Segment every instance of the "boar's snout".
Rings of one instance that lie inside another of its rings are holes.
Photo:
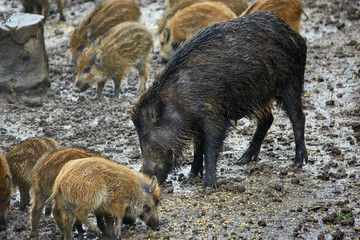
[[[146,223],[152,230],[156,230],[156,231],[160,230],[159,218],[154,216],[151,216]]]
[[[88,83],[85,83],[80,81],[76,81],[75,85],[75,89],[77,89],[81,91],[82,92],[86,91],[90,86]]]
[[[150,167],[149,164],[143,164],[142,169],[141,167],[141,172],[147,175],[152,176],[156,176],[157,179],[159,184],[162,185],[165,181],[168,175],[169,170],[164,168],[162,164],[158,164],[154,166]]]

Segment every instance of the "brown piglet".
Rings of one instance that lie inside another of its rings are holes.
[[[35,138],[30,138],[10,148],[10,150],[4,155],[8,163],[14,184],[14,185],[19,187],[20,197],[20,205],[19,209],[24,210],[29,202],[30,200],[29,190],[31,185],[29,180],[31,171],[35,164],[42,155],[47,152],[51,150],[59,148],[59,146],[55,140],[51,138],[43,137],[33,137]]]
[[[0,231],[4,228],[6,227],[8,216],[10,209],[10,200],[13,192],[13,188],[12,183],[10,171],[8,164],[5,158],[0,151]]]
[[[100,157],[92,157],[83,159],[70,161],[64,165],[55,181],[51,198],[54,198],[55,204],[53,211],[54,217],[59,228],[66,240],[72,239],[72,224],[76,218],[87,226],[92,231],[99,232],[99,228],[88,219],[88,214],[97,212],[107,216],[106,221],[107,228],[119,238],[121,237],[121,231],[124,215],[133,219],[139,218],[144,221],[147,225],[153,229],[159,228],[159,220],[158,209],[160,198],[160,189],[158,185],[156,177],[151,178],[146,175],[134,171],[122,165]]]
[[[74,64],[76,64],[78,58],[85,48],[89,46],[96,41],[97,38],[101,37],[109,31],[109,29],[122,22],[129,21],[139,22],[141,17],[141,13],[138,5],[130,0],[107,0],[100,5],[88,15],[84,21],[76,28],[70,38],[70,45],[71,59],[70,61]]]
[[[161,45],[161,55],[164,61],[168,61],[175,52],[179,46],[183,44],[186,40],[190,38],[202,29],[208,26],[217,22],[222,22],[234,19],[236,17],[235,13],[230,10],[225,4],[218,2],[203,2],[194,4],[176,13],[167,23],[163,31],[163,39],[164,40],[160,39]]]
[[[30,193],[33,200],[30,213],[31,215],[31,230],[30,237],[34,237],[38,236],[38,225],[40,217],[46,201],[50,196],[52,191],[53,185],[56,178],[64,164],[72,160],[91,157],[100,155],[84,149],[71,147],[67,147],[63,148],[60,148],[46,153],[40,158],[32,169],[30,181],[31,183]],[[51,213],[51,205],[45,209],[45,213]],[[104,233],[104,228],[101,223],[98,222],[99,227]],[[81,224],[76,226],[78,231],[82,232]]]
[[[115,87],[114,97],[118,97],[121,90],[121,83],[123,78],[130,68],[134,68],[138,70],[140,80],[138,88],[138,93],[142,93],[145,89],[149,73],[149,55],[153,48],[153,37],[151,32],[143,24],[135,22],[125,22],[117,25],[108,33],[106,37],[95,43],[85,50],[78,60],[77,71],[77,76],[75,82],[75,87],[81,91],[85,91],[89,88],[96,84],[97,88],[96,98],[100,100],[103,89],[106,83],[109,79],[113,79]]]
[[[230,10],[234,12],[236,16],[238,16],[244,11],[248,8],[249,4],[246,0],[182,0],[180,1],[175,3],[164,12],[158,23],[158,30],[159,40],[161,45],[164,44],[165,38],[165,34],[164,29],[166,26],[168,22],[176,13],[194,4],[204,2],[220,2],[226,5]]]
[[[250,14],[257,11],[268,11],[273,13],[283,20],[286,23],[299,33],[300,33],[300,24],[301,14],[304,13],[302,2],[299,0],[259,0],[252,4],[249,8],[243,12],[242,16]]]

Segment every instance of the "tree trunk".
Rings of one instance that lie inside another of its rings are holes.
[[[50,87],[48,58],[45,47],[43,29],[43,16],[34,14],[20,13],[15,13],[4,19],[0,19],[0,92],[11,93],[11,92],[22,93],[44,93]]]

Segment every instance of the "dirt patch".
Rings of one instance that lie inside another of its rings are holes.
[[[294,139],[291,125],[283,111],[275,108],[273,125],[264,141],[258,162],[239,167],[235,162],[247,148],[255,128],[255,123],[245,120],[239,121],[236,128],[230,130],[218,163],[219,190],[203,191],[201,178],[195,179],[191,184],[183,181],[190,169],[191,150],[185,154],[180,170],[171,174],[163,191],[161,207],[161,231],[150,231],[140,221],[134,226],[128,226],[123,229],[123,238],[128,239],[340,239],[360,239],[360,194],[359,190],[360,168],[360,87],[359,83],[360,73],[360,3],[352,0],[343,1],[327,0],[314,1],[306,0],[304,6],[309,19],[303,16],[301,24],[301,33],[306,39],[308,47],[307,63],[305,76],[304,111],[306,115],[306,129],[305,136],[310,162],[300,170],[293,169]],[[103,101],[94,101],[95,88],[80,94],[73,91],[72,87],[75,77],[75,69],[69,62],[69,37],[74,28],[97,3],[78,0],[68,1],[65,11],[66,22],[60,22],[55,2],[51,6],[45,28],[46,46],[49,57],[51,88],[46,96],[0,96],[0,151],[5,152],[13,145],[29,137],[44,135],[56,139],[61,146],[79,146],[94,150],[114,160],[139,170],[141,163],[140,149],[135,129],[129,117],[132,107],[139,97],[136,93],[138,78],[133,72],[127,75],[128,82],[123,84],[123,94],[117,99],[112,98],[114,88],[111,84],[105,88]],[[150,84],[165,65],[160,61],[158,40],[156,34],[156,23],[165,8],[165,3],[160,0],[149,1],[141,0],[140,4],[143,22],[153,31],[156,43],[151,59]],[[29,220],[28,207],[25,212],[19,211],[19,198],[17,192],[12,199],[8,226],[0,235],[0,239],[26,239],[29,233]],[[40,239],[56,239],[61,236],[51,216],[40,218]],[[0,10],[8,12],[20,12],[22,8],[17,0],[8,0],[0,2]],[[87,232],[85,239],[98,239],[99,237]]]

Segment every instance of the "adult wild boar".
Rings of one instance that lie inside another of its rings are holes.
[[[295,167],[301,167],[308,160],[304,139],[305,116],[302,110],[302,99],[305,66],[306,62],[306,43],[300,35],[272,13],[259,12],[226,22],[217,23],[206,28],[198,33],[178,50],[154,83],[141,97],[133,109],[132,120],[136,128],[140,143],[143,161],[142,170],[145,174],[156,175],[160,184],[165,181],[168,174],[177,163],[186,145],[193,139],[194,145],[194,157],[190,177],[198,175],[203,169],[203,155],[205,159],[205,168],[204,187],[216,187],[216,163],[222,148],[223,142],[232,120],[237,120],[244,117],[257,120],[257,128],[249,147],[240,159],[238,163],[247,163],[256,159],[260,151],[261,144],[273,121],[271,109],[274,99],[285,110],[292,122],[296,145],[295,158]]]

